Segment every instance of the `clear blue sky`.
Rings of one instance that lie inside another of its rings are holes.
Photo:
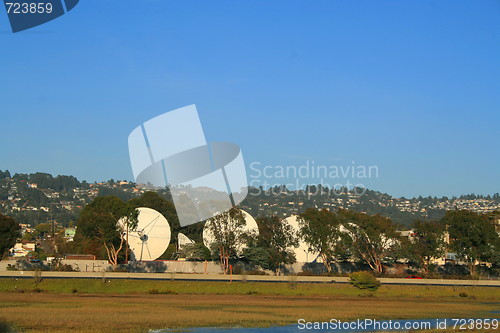
[[[192,104],[197,105],[208,141],[228,141],[240,144],[247,164],[260,161],[261,165],[302,165],[308,160],[320,165],[377,165],[380,177],[363,182],[367,187],[398,196],[480,194],[500,193],[500,1],[300,1],[282,0],[172,1],[84,0],[73,10],[59,19],[25,32],[11,34],[4,9],[0,8],[0,129],[0,169],[15,172],[43,171],[55,174],[70,174],[89,181],[132,178],[127,145],[128,133],[142,122],[172,109]]]

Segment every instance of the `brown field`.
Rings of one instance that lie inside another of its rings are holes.
[[[153,329],[210,326],[246,326],[250,327],[284,325],[296,323],[300,317],[308,321],[326,321],[332,318],[343,320],[362,318],[389,319],[442,318],[464,318],[497,317],[490,312],[499,308],[498,288],[474,288],[472,296],[460,297],[454,293],[447,296],[443,295],[444,287],[425,287],[420,290],[410,288],[405,292],[405,286],[390,287],[390,293],[383,287],[372,296],[366,293],[361,293],[348,285],[340,286],[338,293],[328,295],[332,287],[326,284],[311,286],[315,288],[324,288],[326,296],[320,296],[315,290],[315,295],[289,295],[193,294],[104,293],[96,294],[40,292],[26,291],[22,292],[6,291],[0,292],[0,319],[22,332],[144,332]],[[291,291],[299,291],[308,287],[306,284],[294,287]],[[182,282],[169,282],[169,288],[175,290],[175,284]],[[341,293],[342,289],[347,295],[355,290],[355,295],[346,296]],[[265,289],[273,289],[273,284],[265,284]],[[209,282],[200,282],[200,286]]]

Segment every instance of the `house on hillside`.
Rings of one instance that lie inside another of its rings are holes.
[[[22,242],[14,244],[14,247],[9,250],[10,256],[14,258],[19,258],[27,256],[30,252],[32,252],[36,250],[36,243],[32,242]]]

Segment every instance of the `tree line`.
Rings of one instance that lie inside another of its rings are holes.
[[[124,224],[118,225],[118,221],[126,216],[131,231],[137,223],[137,207],[154,208],[166,217],[172,227],[172,244],[177,242],[177,235],[180,231],[197,241],[194,245],[186,247],[184,255],[193,260],[215,259],[219,261],[224,272],[228,272],[230,263],[235,260],[244,260],[262,268],[279,272],[287,265],[296,262],[293,249],[301,242],[306,244],[310,252],[318,255],[327,272],[332,272],[332,263],[347,262],[358,262],[366,264],[377,274],[383,273],[386,265],[397,262],[403,262],[420,269],[427,275],[433,270],[432,259],[443,257],[446,252],[453,252],[466,263],[471,274],[475,274],[478,263],[487,263],[497,269],[500,265],[500,239],[495,223],[500,213],[479,214],[468,211],[448,211],[440,220],[417,220],[413,223],[409,237],[402,236],[397,227],[389,218],[376,214],[368,214],[342,209],[334,210],[310,208],[298,215],[299,230],[295,230],[281,218],[274,215],[256,217],[259,233],[248,232],[242,210],[236,207],[205,222],[182,228],[179,224],[172,202],[155,192],[146,192],[142,196],[125,201],[113,196],[96,197],[91,203],[84,207],[78,219],[76,235],[72,244],[59,244],[59,252],[92,253],[102,259],[108,259],[115,267],[125,260]],[[201,232],[206,222],[213,237],[213,243],[208,250],[201,242]]]

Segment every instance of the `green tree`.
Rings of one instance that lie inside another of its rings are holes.
[[[259,246],[255,241],[251,241],[248,245],[243,251],[243,255],[251,264],[256,265],[264,269],[272,269],[270,259],[270,254],[269,249],[263,246]]]
[[[0,180],[6,178],[10,178],[11,176],[10,172],[8,170],[4,171],[1,171],[0,169]]]
[[[46,236],[51,234],[53,230],[53,225],[50,223],[41,223],[37,225],[34,228],[37,234],[40,238],[45,238]]]
[[[227,274],[229,269],[229,262],[230,258],[238,256],[238,248],[242,243],[243,245],[249,236],[245,229],[245,218],[243,213],[238,207],[234,207],[227,211],[211,218],[206,221],[207,225],[207,232],[210,234],[213,241],[211,248],[216,251],[219,258],[220,264],[225,274]]]
[[[319,253],[325,267],[329,273],[332,271],[331,263],[339,253],[340,245],[339,241],[341,238],[340,222],[336,214],[326,209],[320,209],[308,208],[305,212],[299,215],[298,219],[300,227],[300,235],[305,242],[306,242],[313,252]]]
[[[500,269],[500,237],[496,237],[496,241],[494,245],[494,249],[493,254],[490,260],[489,261],[496,269]],[[497,233],[500,233],[500,211],[494,211],[487,214],[488,218],[494,226],[495,229]],[[498,193],[494,194],[498,197],[500,197]]]
[[[131,200],[134,196],[132,193],[126,192],[119,188],[115,188],[106,186],[99,186],[99,189],[98,196],[115,196],[119,198],[124,201]]]
[[[258,265],[265,269],[273,269],[277,275],[282,267],[282,265],[293,264],[296,260],[294,253],[289,249],[298,245],[298,239],[293,227],[275,215],[269,217],[261,217],[256,219],[259,229],[259,234],[252,238],[243,253],[250,262]]]
[[[25,203],[31,205],[35,207],[39,207],[46,206],[50,204],[50,200],[47,197],[40,189],[34,188],[24,187],[20,187],[18,190],[20,195]]]
[[[56,257],[60,258],[64,258],[67,254],[70,254],[75,252],[75,242],[73,241],[68,241],[65,237],[65,230],[61,230],[57,233],[56,233],[53,240],[55,253]]]
[[[451,251],[456,252],[466,263],[469,269],[471,275],[475,275],[476,262],[493,260],[498,253],[499,236],[495,230],[494,222],[489,215],[482,215],[466,210],[447,211],[445,215],[440,222],[445,226],[449,234]]]
[[[127,202],[135,208],[144,207],[153,209],[157,211],[163,215],[168,221],[172,229],[172,233],[179,231],[180,227],[174,204],[160,196],[157,192],[149,191],[145,191],[140,197],[132,199]],[[176,238],[171,241],[175,242]]]
[[[15,245],[17,239],[21,237],[21,229],[19,225],[14,218],[4,215],[0,213],[0,260],[1,260],[6,251],[7,251]]]
[[[195,243],[191,244],[188,244],[184,246],[180,252],[182,257],[186,258],[188,260],[193,261],[197,261],[210,260],[211,258],[211,253],[209,249],[202,243]]]
[[[35,235],[32,233],[26,232],[22,235],[21,240],[24,241],[32,242],[36,240],[36,235]]]
[[[377,273],[382,273],[383,269],[383,260],[392,255],[398,242],[397,239],[396,226],[387,218],[380,215],[371,215],[340,209],[337,214],[343,226],[346,230],[343,241],[347,242],[352,254],[359,259],[365,262]]]
[[[430,263],[433,258],[438,258],[443,256],[446,249],[444,229],[441,223],[437,221],[428,221],[416,220],[413,225],[413,230],[414,234],[409,240],[404,240],[406,251],[406,257],[416,264],[419,267],[423,268],[425,275],[429,274]]]
[[[83,251],[94,250],[102,257],[103,251],[107,258],[115,268],[119,264],[121,250],[128,245],[125,241],[125,229],[134,230],[137,226],[137,221],[138,211],[131,205],[116,197],[110,196],[105,197],[97,197],[88,205],[83,209],[78,220],[78,225],[75,237],[75,241]]]

